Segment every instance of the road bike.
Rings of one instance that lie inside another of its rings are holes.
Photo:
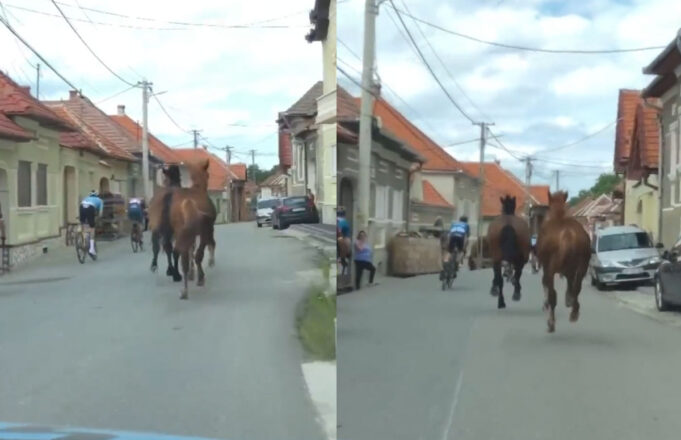
[[[139,222],[133,222],[131,230],[131,245],[134,253],[137,253],[139,249],[139,251],[143,251],[143,232],[141,226]]]
[[[88,254],[89,254],[91,233],[90,231],[84,232],[83,225],[79,225],[75,235],[75,246],[78,260],[81,264],[85,264],[84,263]],[[97,259],[97,255],[90,254],[90,256],[93,260]],[[95,240],[94,248],[96,253],[97,247],[96,242]]]

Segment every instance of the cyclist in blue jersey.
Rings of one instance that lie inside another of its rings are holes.
[[[458,222],[453,222],[450,228],[449,235],[449,244],[448,249],[450,256],[456,247],[457,250],[457,255],[460,263],[463,259],[464,256],[468,238],[470,235],[470,227],[468,223],[468,218],[465,216],[461,216]]]
[[[101,198],[99,198],[98,194],[94,189],[87,198],[82,200],[79,211],[80,223],[83,225],[86,232],[90,231],[90,245],[89,254],[92,256],[96,256],[95,243],[95,220],[97,216],[102,214],[104,204]]]

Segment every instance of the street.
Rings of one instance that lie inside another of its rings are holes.
[[[216,267],[206,269],[206,287],[200,288],[191,282],[188,301],[179,300],[180,284],[165,276],[165,255],[159,256],[159,272],[150,273],[149,233],[145,233],[146,251],[133,255],[128,238],[99,245],[99,261],[78,265],[73,248],[53,252],[35,264],[0,278],[0,422],[153,432],[240,440],[325,439],[303,378],[301,364],[306,358],[296,333],[295,318],[299,300],[304,296],[310,274],[317,270],[314,253],[296,239],[284,237],[269,229],[258,229],[253,222],[216,226]]]
[[[492,271],[461,271],[452,291],[442,292],[436,275],[402,279],[380,279],[380,285],[341,296],[338,302],[339,423],[338,438],[348,440],[437,440],[492,439],[515,440],[538,439],[677,439],[681,433],[681,419],[678,415],[681,387],[676,385],[681,363],[679,312],[658,313],[648,290],[621,292],[628,299],[621,301],[616,290],[598,294],[586,278],[580,299],[582,305],[580,321],[570,324],[564,302],[564,282],[558,281],[557,333],[548,335],[539,275],[530,275],[527,267],[522,278],[523,296],[520,302],[510,301],[511,287],[506,285],[507,310],[496,310],[496,299],[489,295]]]

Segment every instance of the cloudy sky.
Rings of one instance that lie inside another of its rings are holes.
[[[322,76],[321,43],[309,44],[304,38],[309,29],[309,11],[314,5],[314,0],[263,0],[259,1],[231,0],[201,0],[186,2],[123,0],[59,0],[59,5],[94,52],[114,71],[128,82],[135,83],[143,78],[153,82],[155,92],[166,92],[158,97],[179,128],[162,111],[157,102],[151,100],[149,110],[149,129],[169,145],[192,146],[192,136],[186,130],[199,129],[210,144],[221,147],[227,144],[235,146],[237,152],[246,152],[252,148],[258,151],[256,162],[268,168],[277,163],[276,113],[286,109]],[[135,120],[141,120],[141,89],[131,89],[113,98],[105,100],[130,87],[109,72],[87,50],[50,0],[0,0],[9,23],[62,74],[107,113],[115,113],[117,104],[126,104],[127,113]],[[35,91],[37,57],[20,45],[4,26],[0,26],[0,68],[22,84],[29,85]],[[42,99],[67,99],[69,86],[43,65],[39,92]],[[167,22],[204,23],[213,26],[191,26]],[[247,154],[237,154],[235,160],[251,160]],[[214,25],[245,25],[251,25],[244,28],[232,28]]]
[[[554,54],[493,47],[450,34],[403,16],[410,31],[438,76],[453,97],[473,119],[495,122],[493,129],[504,145],[518,156],[532,153],[537,159],[532,183],[550,183],[554,170],[560,169],[562,186],[574,194],[580,189],[590,187],[599,173],[611,170],[618,88],[643,88],[652,79],[640,72],[661,50],[613,54]],[[674,39],[681,24],[681,3],[677,0],[601,0],[579,1],[546,0],[428,0],[393,0],[396,7],[423,20],[453,31],[485,40],[532,48],[592,50],[665,46]],[[399,21],[388,1],[381,5],[377,23],[377,69],[383,84],[383,96],[443,146],[476,138],[480,133],[444,95],[410,46],[406,34],[398,29]],[[338,65],[358,79],[361,62],[355,55],[362,55],[363,16],[364,0],[351,0],[338,5]],[[504,167],[513,171],[524,180],[524,165],[500,148],[487,148],[487,159],[500,159]],[[479,160],[478,143],[467,143],[446,148],[458,160]],[[549,152],[541,152],[569,144],[596,132],[600,132],[579,144]],[[339,74],[339,83],[357,95],[358,88]],[[443,63],[433,54],[429,42]]]

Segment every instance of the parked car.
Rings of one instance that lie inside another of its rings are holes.
[[[591,283],[600,290],[607,285],[616,285],[626,283],[649,283],[655,279],[655,273],[662,261],[658,249],[654,247],[648,233],[642,229],[635,226],[610,226],[597,231],[592,243],[592,256],[589,269],[591,278]]]
[[[656,306],[658,310],[663,311],[667,310],[672,306],[681,306],[681,289],[678,288],[681,284],[681,236],[670,250],[664,252],[662,261],[655,275],[655,296]]]
[[[271,225],[272,219],[272,214],[275,208],[281,205],[282,201],[278,198],[274,198],[270,199],[258,200],[256,207],[256,222],[258,227],[260,228],[264,225],[267,224]]]
[[[272,225],[274,229],[286,229],[290,224],[311,223],[319,223],[319,218],[317,212],[309,206],[307,197],[303,196],[284,197],[281,205],[274,210],[272,216]]]

